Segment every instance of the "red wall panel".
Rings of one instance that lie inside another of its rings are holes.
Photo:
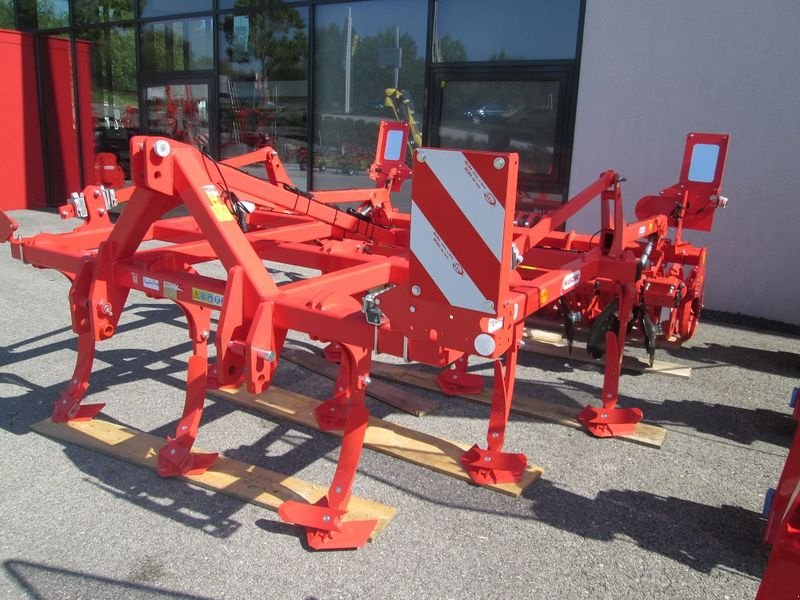
[[[42,208],[46,203],[43,160],[38,102],[34,40],[32,35],[13,31],[0,30],[0,63],[3,73],[3,90],[0,97],[0,182],[2,189],[0,196],[0,209]]]

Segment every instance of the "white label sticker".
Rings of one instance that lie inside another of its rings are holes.
[[[563,292],[571,289],[575,287],[580,281],[580,271],[574,271],[564,277],[561,288]]]
[[[503,327],[504,320],[502,317],[498,319],[493,318],[489,318],[487,322],[487,333],[493,333],[499,330]]]
[[[163,283],[163,295],[167,298],[171,299],[176,300],[178,296],[178,292],[181,291],[179,285],[176,283],[165,281]]]
[[[646,232],[646,226],[643,225],[639,227],[638,231],[638,235],[641,236],[645,234]]]
[[[160,281],[156,279],[145,276],[143,276],[142,281],[143,288],[144,287],[157,292],[160,291]]]

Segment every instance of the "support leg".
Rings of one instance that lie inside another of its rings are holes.
[[[355,549],[364,545],[374,530],[377,520],[357,521],[344,521],[361,452],[368,423],[369,413],[365,405],[365,386],[368,381],[370,353],[363,349],[342,345],[342,365],[351,364],[349,387],[349,405],[346,412],[342,445],[336,471],[326,496],[313,505],[294,501],[286,501],[280,506],[279,515],[282,520],[306,527],[308,545],[315,550]]]
[[[468,373],[467,370],[469,355],[464,354],[437,375],[436,381],[441,391],[447,395],[479,394],[483,389],[484,383],[483,377],[479,375]]]
[[[622,290],[619,306],[619,328],[616,333],[611,331],[606,332],[606,345],[604,379],[602,394],[602,408],[588,406],[579,413],[578,418],[591,433],[598,437],[611,437],[631,434],[644,416],[639,408],[617,408],[619,384],[625,339],[633,305],[633,291],[627,287]]]
[[[160,476],[169,477],[204,473],[212,465],[218,454],[214,453],[203,454],[191,452],[192,447],[196,439],[203,412],[208,371],[207,346],[210,324],[210,311],[202,307],[178,302],[186,315],[193,344],[193,354],[188,360],[187,385],[183,415],[176,428],[175,437],[167,437],[167,444],[159,451],[157,472]]]
[[[521,479],[527,464],[527,458],[524,454],[503,452],[504,437],[512,401],[519,344],[522,334],[522,323],[516,327],[511,346],[506,354],[505,374],[500,360],[494,362],[495,375],[486,450],[482,449],[476,444],[461,457],[461,462],[474,482],[480,485],[511,482],[516,482]]]
[[[369,382],[369,366],[370,352],[362,348],[347,346],[334,342],[339,349],[340,357],[340,369],[335,383],[333,396],[328,400],[322,403],[315,411],[315,416],[320,429],[328,431],[345,429],[348,413],[355,404],[353,397],[359,394],[363,397],[366,386]]]

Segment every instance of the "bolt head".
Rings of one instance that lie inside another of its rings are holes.
[[[171,449],[170,453],[171,455],[175,455],[176,454],[176,450],[174,448],[172,449]]]
[[[416,154],[417,159],[419,163],[424,163],[426,159],[426,154],[422,150],[418,150]]]
[[[497,432],[493,432],[492,434],[492,438],[497,439],[499,437],[499,433]]]
[[[499,170],[504,168],[506,164],[506,162],[504,158],[500,157],[496,157],[493,162],[493,165],[495,169]]]
[[[420,286],[416,285],[412,285],[411,292],[413,296],[418,296],[421,294],[421,290]]]
[[[492,458],[488,456],[486,457],[485,457],[484,461],[488,463],[492,461]]]
[[[171,147],[168,141],[162,139],[155,142],[153,149],[154,153],[161,158],[165,158],[169,155],[171,151]]]
[[[324,515],[323,517],[323,521],[327,523],[327,521],[328,523],[331,519],[330,515]]]
[[[416,307],[412,305],[410,306],[409,307],[409,312],[414,313],[416,312]]]

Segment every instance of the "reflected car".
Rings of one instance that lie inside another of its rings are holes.
[[[463,113],[464,117],[470,120],[475,124],[479,124],[485,121],[499,120],[512,110],[513,106],[503,103],[484,103],[486,104],[477,105],[468,109]]]

